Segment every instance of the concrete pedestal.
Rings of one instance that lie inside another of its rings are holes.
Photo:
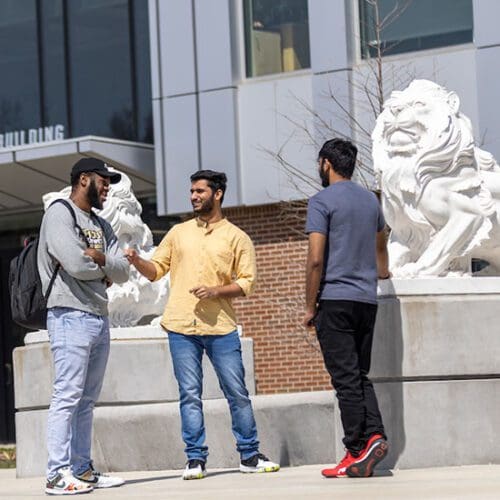
[[[500,449],[497,444],[500,409],[500,277],[440,278],[380,281],[378,312],[370,376],[374,382],[391,447],[385,466],[403,468],[500,463]],[[340,421],[336,419],[336,434],[342,436]]]
[[[379,293],[380,302],[374,344],[371,376],[375,384],[391,448],[385,467],[407,468],[475,464],[500,463],[500,449],[497,442],[500,407],[500,278],[450,278],[383,281]],[[121,329],[112,341],[111,355],[100,401],[95,413],[94,454],[96,465],[102,469],[115,471],[181,468],[185,460],[181,438],[177,388],[173,375],[167,341],[161,331],[143,331],[141,339],[135,338],[129,329]],[[333,391],[252,397],[263,452],[285,465],[296,465],[334,462],[343,456],[342,429]],[[43,475],[45,466],[46,415],[51,393],[51,364],[48,344],[41,342],[19,348],[14,353],[16,402],[17,416],[18,476]],[[204,392],[207,438],[210,449],[209,466],[214,467],[236,467],[238,459],[234,444],[227,405],[221,394],[211,366],[207,362]],[[252,339],[242,338],[243,354],[249,391],[255,394]],[[28,341],[43,340],[32,336]]]

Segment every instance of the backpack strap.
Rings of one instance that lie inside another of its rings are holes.
[[[56,277],[61,266],[62,265],[58,262],[57,262],[49,283],[47,290],[43,298],[47,301],[52,290]]]
[[[91,209],[90,213],[91,215],[101,228],[103,233],[103,239],[105,246],[105,250],[108,245],[108,241],[107,241],[105,228],[103,223],[103,219],[99,216]]]
[[[89,244],[87,238],[84,233],[80,225],[77,223],[75,211],[74,210],[70,203],[65,199],[57,199],[51,204],[49,208],[56,204],[57,203],[62,203],[68,209],[71,214],[73,219],[74,225],[78,230],[80,235],[84,240],[88,248]]]
[[[80,225],[77,223],[75,211],[69,202],[65,199],[56,199],[49,207],[49,208],[58,203],[64,204],[69,211],[72,216],[75,227],[78,229],[80,235],[84,240],[89,247],[88,241]],[[61,267],[61,263],[57,262],[49,283],[47,290],[44,296],[45,300],[47,300],[51,292],[56,278],[59,270]]]

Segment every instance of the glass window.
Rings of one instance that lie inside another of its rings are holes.
[[[310,67],[309,33],[307,0],[244,0],[246,49],[246,64],[248,77],[298,70]]]
[[[472,0],[414,0],[406,3],[400,0],[359,0],[361,43],[361,52],[363,58],[373,57],[377,53],[376,18],[377,20],[375,5],[378,5],[379,21],[382,25],[380,43],[383,55],[387,55],[472,42],[473,20]]]
[[[77,136],[89,134],[126,139],[134,139],[136,135],[133,111],[132,76],[129,28],[129,12],[127,0],[74,0],[67,2],[68,16],[68,24],[69,76],[71,101],[71,134]]]
[[[3,0],[0,4],[0,147],[8,147],[27,142],[27,137],[19,137],[20,132],[26,135],[25,129],[41,126],[41,102],[40,89],[38,81],[39,71],[39,64],[37,38],[37,13],[35,0]]]
[[[147,0],[0,0],[0,148],[87,135],[95,135],[152,143],[153,138],[149,44],[148,5]]]
[[[142,142],[153,143],[153,130],[151,84],[151,79],[149,35],[149,25],[147,3],[142,0],[131,0],[133,12],[133,23],[134,53],[133,51],[134,64],[135,100],[137,128],[137,140]]]
[[[67,131],[68,123],[66,77],[64,30],[63,0],[41,0],[39,32],[42,59],[40,81],[43,97],[43,121],[45,125],[53,125],[62,124]]]

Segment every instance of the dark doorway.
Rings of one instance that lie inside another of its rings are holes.
[[[19,253],[21,249],[14,249],[10,250],[0,250],[0,443],[11,443],[15,442],[15,417],[13,371],[12,354],[13,348],[23,345],[23,341],[26,330],[13,322],[11,318],[10,309],[10,300],[8,288],[8,279],[10,263],[11,259]]]

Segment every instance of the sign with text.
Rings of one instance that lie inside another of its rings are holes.
[[[0,149],[10,148],[23,145],[43,143],[61,140],[64,139],[65,126],[60,124],[43,127],[0,133]]]

